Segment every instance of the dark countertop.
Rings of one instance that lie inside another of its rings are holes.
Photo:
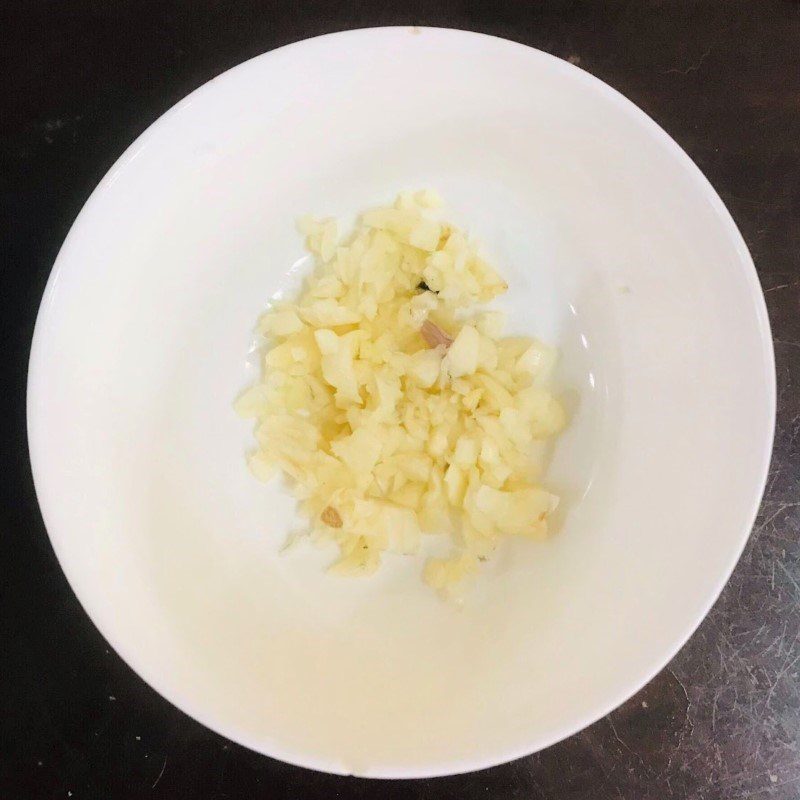
[[[2,256],[2,460],[6,467],[0,490],[0,798],[303,798],[592,798],[704,798],[800,798],[800,245],[800,4],[787,0],[575,1],[471,3],[461,0],[434,3],[342,2],[277,3],[255,0],[119,0],[25,1],[0,8],[0,51],[11,56],[0,71],[0,252]],[[778,420],[775,451],[766,494],[752,537],[734,575],[708,618],[671,664],[631,701],[580,734],[537,755],[473,775],[411,782],[377,782],[338,778],[293,768],[246,750],[205,729],[162,700],[111,651],[78,605],[52,553],[33,494],[25,437],[24,382],[33,321],[50,267],[69,226],[96,183],[136,135],[185,94],[234,64],[276,46],[325,32],[382,24],[426,24],[480,30],[524,42],[578,64],[627,95],[666,129],[701,167],[730,209],[752,252],[767,299],[774,334],[778,380]]]

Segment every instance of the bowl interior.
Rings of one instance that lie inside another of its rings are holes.
[[[29,435],[37,491],[54,548],[77,595],[104,635],[149,683],[184,710],[229,737],[270,755],[320,769],[379,776],[418,776],[474,769],[538,749],[580,728],[625,699],[666,662],[707,612],[743,548],[760,497],[771,445],[775,375],[763,302],[747,250],[719,198],[688,159],[652,121],[599,81],[550,56],[500,40],[455,31],[382,29],[322,37],[254,59],[211,82],[178,105],[139,139],[111,171],[81,213],[60,254],[37,322],[29,384]],[[555,342],[562,354],[559,381],[573,421],[555,448],[548,481],[565,498],[558,533],[544,544],[509,542],[488,565],[462,609],[442,603],[420,583],[420,560],[391,556],[373,579],[346,581],[324,575],[330,552],[302,548],[280,557],[278,549],[294,522],[292,501],[279,484],[265,486],[250,478],[243,460],[252,432],[230,409],[237,392],[253,378],[252,325],[269,297],[294,285],[305,262],[294,219],[305,213],[344,215],[390,199],[401,188],[434,187],[447,199],[451,217],[480,238],[511,286],[506,302],[514,328]]]

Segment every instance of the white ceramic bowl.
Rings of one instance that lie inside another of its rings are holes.
[[[773,355],[763,297],[745,245],[723,204],[693,163],[657,125],[611,88],[567,63],[527,47],[473,33],[395,28],[346,32],[285,47],[245,63],[203,86],[159,120],[123,154],[84,207],[58,256],[37,321],[30,366],[28,424],[36,488],[52,543],[73,589],[104,636],[145,680],[184,711],[237,742],[283,760],[331,772],[410,777],[472,770],[533,752],[581,729],[622,702],[661,669],[697,626],[721,590],[746,541],[761,496],[771,449],[775,403]],[[508,302],[516,328],[554,341],[562,351],[561,380],[574,420],[557,445],[548,480],[565,498],[561,529],[547,544],[511,543],[488,565],[462,610],[442,603],[419,582],[420,562],[396,556],[376,578],[349,582],[323,574],[329,554],[308,549],[281,558],[277,552],[290,524],[293,504],[279,488],[260,485],[245,471],[244,454],[252,433],[230,410],[235,395],[252,377],[247,351],[254,322],[269,296],[287,287],[304,250],[293,221],[303,213],[342,214],[392,198],[397,189],[427,186],[443,193],[456,220],[478,234],[511,284]]]

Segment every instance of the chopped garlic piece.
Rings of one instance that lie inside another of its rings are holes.
[[[558,434],[567,422],[563,409],[548,388],[556,359],[555,350],[535,339],[503,336],[505,314],[477,308],[508,288],[462,232],[432,214],[442,201],[433,191],[403,192],[393,206],[366,211],[352,235],[342,240],[335,220],[306,218],[298,224],[317,267],[296,303],[279,303],[259,320],[259,331],[270,340],[262,380],[242,394],[234,404],[238,415],[255,421],[257,447],[248,457],[249,469],[265,482],[281,471],[292,480],[292,491],[310,522],[309,530],[292,534],[335,545],[339,553],[329,572],[339,575],[369,575],[379,568],[383,553],[416,554],[424,534],[452,535],[453,554],[426,562],[424,580],[447,598],[461,599],[467,584],[504,537],[542,538],[558,499],[531,479],[538,472],[533,460],[544,439]]]

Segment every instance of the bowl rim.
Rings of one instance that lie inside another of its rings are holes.
[[[135,649],[99,624],[74,587],[75,582],[63,560],[64,544],[52,531],[41,475],[37,477],[39,460],[45,457],[35,446],[37,418],[32,398],[34,377],[45,337],[45,319],[54,301],[55,289],[66,260],[65,252],[79,225],[101,201],[117,176],[181,109],[206,95],[218,81],[240,71],[252,69],[255,62],[266,62],[287,49],[300,49],[320,40],[337,39],[351,47],[360,39],[412,31],[440,37],[487,40],[492,44],[533,53],[605,97],[652,135],[683,166],[714,209],[726,235],[740,254],[760,336],[767,402],[758,413],[766,414],[768,435],[761,449],[758,484],[754,484],[750,511],[742,526],[740,541],[701,608],[677,638],[659,654],[652,656],[652,667],[629,687],[587,712],[579,723],[565,727],[542,741],[523,743],[502,753],[458,759],[433,766],[377,769],[364,776],[373,779],[411,779],[463,774],[496,766],[539,752],[589,727],[631,698],[663,670],[700,626],[729,580],[750,537],[766,487],[775,434],[777,402],[777,382],[773,342],[765,298],[751,254],[729,210],[702,171],[674,139],[643,110],[613,87],[572,63],[521,42],[471,30],[444,27],[399,25],[356,28],[302,39],[252,57],[224,71],[202,84],[159,116],[119,156],[89,196],[73,222],[53,264],[36,317],[29,359],[26,395],[26,430],[35,492],[50,543],[73,593],[93,625],[133,672],[165,700],[212,731],[255,752],[300,767],[342,776],[353,774],[310,753],[289,751],[281,746],[268,747],[241,734],[183,698],[161,692],[157,680],[146,677],[136,665]]]

